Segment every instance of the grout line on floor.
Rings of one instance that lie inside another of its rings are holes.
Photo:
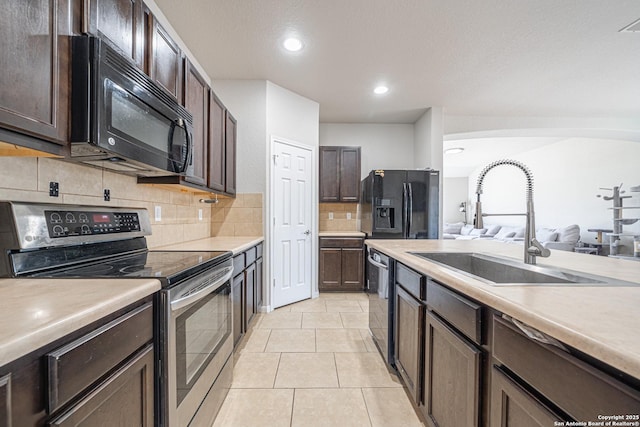
[[[275,389],[275,385],[278,374],[279,368],[280,366],[282,353],[279,353],[278,360],[278,362],[275,374],[273,378],[272,389]]]
[[[369,420],[370,425],[373,426],[373,421],[368,407],[366,399],[364,395],[363,388],[360,388],[361,396],[362,396]]]

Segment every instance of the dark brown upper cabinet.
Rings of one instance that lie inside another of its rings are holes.
[[[237,136],[237,121],[227,110],[225,114],[226,119],[225,120],[225,193],[231,195],[236,195],[236,158]]]
[[[209,122],[208,117],[209,91],[208,85],[204,79],[198,72],[190,61],[185,60],[184,104],[185,108],[193,115],[193,142],[191,156],[191,162],[188,169],[188,174],[184,178],[185,180],[196,184],[203,185],[207,185],[207,168],[208,152],[207,154],[208,126]]]
[[[222,103],[214,93],[210,90],[209,115],[209,132],[208,187],[219,192],[224,192],[225,186],[225,133],[226,109]]]
[[[0,16],[0,85],[2,92],[0,99],[0,140],[55,154],[62,154],[60,145],[66,145],[69,137],[70,53],[69,33],[70,23],[70,7],[69,0],[41,0],[28,2],[4,2]],[[56,143],[45,143],[42,139]]]
[[[121,51],[126,57],[131,58],[142,70],[144,65],[145,40],[144,9],[143,0],[83,0],[83,32],[91,34],[107,40],[117,49]]]
[[[147,60],[148,67],[147,74],[168,91],[178,100],[182,99],[183,73],[183,65],[182,52],[178,44],[174,41],[166,30],[160,25],[155,17],[150,12],[147,16],[147,29],[148,33]]]
[[[320,146],[320,202],[358,202],[360,190],[360,160],[361,156],[360,147],[342,146]]]

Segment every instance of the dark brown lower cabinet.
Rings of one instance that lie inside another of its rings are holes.
[[[363,291],[364,250],[364,239],[351,237],[340,238],[334,237],[320,237],[319,266],[319,291]]]
[[[41,427],[46,426],[154,426],[154,381],[153,308],[150,296],[139,303],[119,311],[43,347],[0,368],[0,426]]]
[[[256,292],[255,288],[256,284],[256,264],[254,263],[247,267],[244,273],[245,275],[245,298],[246,302],[244,306],[244,325],[245,331],[248,329],[253,319],[256,312],[255,294]]]
[[[233,321],[232,327],[233,331],[234,346],[237,344],[244,334],[244,322],[243,318],[244,304],[243,292],[245,285],[244,273],[241,273],[233,279],[231,292]]]
[[[402,287],[398,286],[397,289],[395,303],[396,315],[395,322],[395,356],[396,366],[410,394],[416,403],[419,401],[420,394],[421,365],[420,367],[421,355],[425,306],[418,301],[405,291]]]
[[[481,351],[440,320],[432,313],[428,311],[426,315],[426,323],[424,350],[424,400],[422,410],[429,426],[434,427],[473,427],[479,425]]]
[[[499,368],[492,367],[491,390],[491,420],[490,427],[544,427],[553,426],[555,421],[561,421],[561,419],[537,399],[523,388],[511,379]]]
[[[49,422],[49,426],[61,427],[85,425],[100,426],[114,425],[121,426],[153,426],[154,378],[154,367],[153,344],[146,347],[136,356],[108,378],[97,388],[76,404],[59,416]]]
[[[11,375],[10,373],[0,377],[0,426],[11,426]]]
[[[263,265],[263,258],[256,259],[256,269],[255,282],[256,284],[255,289],[256,296],[255,301],[256,299],[256,311],[258,311],[263,304],[263,296],[264,292],[263,287],[264,280]]]

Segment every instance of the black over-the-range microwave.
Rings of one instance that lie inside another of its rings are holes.
[[[141,71],[129,60],[99,38],[87,36],[75,36],[72,42],[72,111],[70,160],[133,175],[146,176],[156,176],[176,174],[189,174],[192,152],[192,115],[166,91]]]

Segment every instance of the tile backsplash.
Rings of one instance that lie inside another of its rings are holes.
[[[212,205],[199,203],[199,199],[208,196],[184,191],[174,191],[151,185],[137,185],[135,177],[113,173],[99,169],[53,159],[29,157],[0,157],[0,200],[71,204],[138,207],[148,208],[152,224],[152,235],[146,237],[150,248],[215,236],[211,221]],[[59,197],[49,197],[49,181],[59,182]],[[161,221],[154,221],[154,210],[157,205],[161,207]],[[111,198],[108,203],[103,200],[103,189],[109,189]],[[202,210],[202,220],[199,219],[199,210]]]
[[[245,193],[243,194],[238,194],[236,198],[220,198],[219,203],[212,205],[211,212],[212,235],[217,236],[263,236],[263,193]]]
[[[319,203],[319,232],[338,231],[360,231],[360,217],[359,204],[355,203]],[[333,219],[329,219],[332,215]]]

